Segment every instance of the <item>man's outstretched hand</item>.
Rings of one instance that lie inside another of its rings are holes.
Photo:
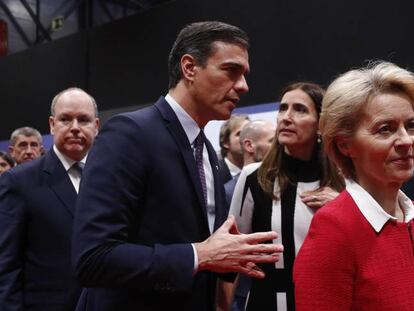
[[[198,257],[198,271],[208,270],[221,273],[232,272],[236,272],[243,273],[251,277],[262,278],[266,275],[264,273],[255,263],[273,263],[278,261],[280,253],[284,251],[282,244],[264,243],[264,242],[273,240],[277,238],[277,233],[273,231],[247,234],[241,234],[238,230],[235,221],[234,216],[230,216],[218,230],[211,235],[208,239],[202,242],[194,244]]]

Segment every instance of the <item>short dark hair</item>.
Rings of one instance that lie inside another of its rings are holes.
[[[182,56],[186,54],[193,56],[198,66],[204,66],[214,50],[214,42],[222,42],[236,44],[246,49],[249,47],[249,40],[247,34],[238,27],[221,22],[215,21],[206,21],[204,22],[198,22],[187,25],[180,31],[174,43],[170,52],[168,61],[169,79],[169,89],[174,88],[182,78],[181,63]]]
[[[14,167],[15,166],[15,162],[13,158],[6,152],[4,151],[0,151],[0,158],[1,158],[6,161],[9,165],[10,167]]]

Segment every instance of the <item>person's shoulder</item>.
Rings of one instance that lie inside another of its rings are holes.
[[[135,122],[149,121],[148,120],[148,118],[152,116],[156,111],[154,105],[150,105],[133,111],[121,113],[114,116],[113,118],[118,119],[129,119]]]
[[[155,125],[162,123],[156,121],[161,119],[160,118],[153,105],[133,111],[120,113],[113,116],[108,119],[103,126],[98,136],[102,136],[102,133],[110,132],[111,133],[115,132],[122,133],[122,132],[129,133],[133,133],[137,130],[143,131],[148,130],[152,130]]]
[[[354,217],[358,214],[358,209],[354,201],[349,193],[344,189],[336,198],[325,205],[318,210],[315,214],[313,221],[316,222],[328,222],[334,224],[334,227],[341,227],[344,229],[351,226],[352,228],[352,224],[356,218]]]
[[[43,166],[45,162],[47,157],[49,157],[48,153],[44,154],[46,155],[43,155],[38,158],[31,161],[22,163],[16,166],[9,170],[9,173],[13,175],[14,176],[27,176],[27,174],[32,174],[38,171],[40,171]]]
[[[338,213],[343,214],[348,214],[347,209],[351,206],[355,205],[355,203],[352,198],[348,191],[344,190],[336,197],[336,198],[329,202],[319,210],[329,214],[331,213],[338,214]]]
[[[247,176],[253,174],[251,173],[255,173],[257,171],[261,164],[261,162],[256,162],[247,165],[243,167],[242,172],[243,174]]]
[[[43,177],[44,176],[43,171],[45,166],[46,158],[49,154],[45,154],[38,158],[29,162],[22,163],[3,173],[1,177],[1,185],[9,187],[13,186],[20,187],[25,189],[29,189],[38,185],[38,184]]]

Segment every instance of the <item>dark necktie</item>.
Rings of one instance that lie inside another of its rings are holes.
[[[82,175],[83,170],[84,166],[84,163],[80,162],[75,162],[72,166],[73,169],[78,172],[81,177]]]
[[[200,180],[202,187],[205,206],[207,206],[207,188],[205,175],[203,163],[203,149],[205,140],[205,136],[202,130],[201,129],[199,134],[196,138],[194,142],[195,152],[195,158],[198,172]]]

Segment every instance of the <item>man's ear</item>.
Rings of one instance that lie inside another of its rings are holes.
[[[14,153],[14,146],[10,146],[12,145],[8,146],[9,153],[14,159],[15,154]]]
[[[344,137],[338,136],[339,137],[335,137],[335,143],[340,152],[344,155],[348,157],[352,157],[352,151],[351,153],[350,143],[349,139]]]
[[[99,118],[95,118],[95,132],[96,130],[95,136],[97,136],[99,131],[100,121],[100,119]]]
[[[228,140],[227,142],[223,142],[222,145],[226,150],[229,150],[230,146],[230,144]]]
[[[249,153],[254,153],[254,144],[252,140],[248,138],[247,138],[243,140],[243,149],[245,150]]]
[[[188,54],[186,54],[181,57],[181,68],[183,76],[183,78],[184,78],[189,81],[194,81],[196,63],[194,57]]]
[[[51,116],[50,115],[49,120],[50,134],[53,135],[54,135],[54,118],[55,117]]]

